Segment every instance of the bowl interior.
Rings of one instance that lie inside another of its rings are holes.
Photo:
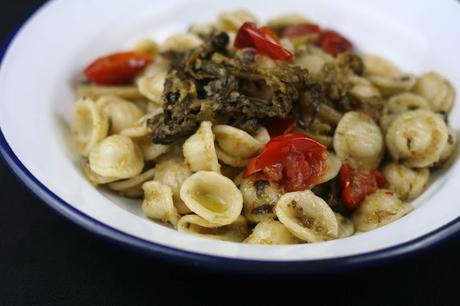
[[[130,1],[70,1],[56,0],[48,3],[26,23],[13,41],[4,58],[0,73],[0,126],[7,142],[23,165],[41,182],[56,195],[76,209],[108,226],[142,239],[179,249],[205,254],[236,258],[266,260],[309,260],[341,257],[371,252],[404,243],[426,234],[459,217],[460,207],[454,203],[455,182],[460,181],[460,166],[455,157],[449,169],[437,172],[428,190],[412,204],[417,208],[411,214],[389,225],[376,230],[339,240],[315,244],[286,246],[258,246],[208,240],[183,234],[146,219],[141,212],[139,200],[129,200],[95,188],[85,179],[81,170],[81,160],[75,151],[68,127],[75,101],[73,86],[78,82],[83,67],[97,56],[129,47],[142,38],[153,38],[160,42],[171,34],[185,31],[190,24],[213,21],[220,11],[246,7],[263,20],[284,13],[298,12],[326,27],[339,30],[352,40],[359,50],[380,55],[393,61],[405,71],[419,74],[433,69],[446,76],[460,93],[460,58],[457,54],[460,44],[456,31],[460,26],[460,5],[453,1],[363,1],[344,2],[336,0],[320,1],[274,1],[267,5],[265,0],[243,1],[199,1],[171,0],[166,2],[142,0]],[[458,98],[450,117],[450,124],[456,131],[460,130],[460,108]]]

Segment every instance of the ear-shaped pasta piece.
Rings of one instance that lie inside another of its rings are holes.
[[[252,14],[246,10],[234,10],[236,11],[224,12],[219,15],[218,20],[216,26],[218,31],[226,31],[237,32],[239,28],[243,25],[244,22],[250,21],[258,23],[257,18]]]
[[[229,125],[215,125],[212,130],[213,130],[216,140],[221,150],[231,156],[238,157],[243,159],[247,159],[252,157],[258,154],[263,148],[264,144],[260,142],[255,138],[246,132],[242,130]]]
[[[416,198],[418,196],[423,192],[427,185],[430,173],[427,168],[417,169],[412,169],[400,164],[395,163],[391,163],[386,165],[383,169],[383,174],[387,180],[390,184],[392,190],[396,192],[399,198],[409,201]]]
[[[443,149],[441,153],[440,159],[437,165],[443,164],[446,161],[452,156],[456,149],[458,144],[458,139],[457,132],[453,129],[450,127],[448,127],[448,137],[447,142]]]
[[[82,98],[77,101],[74,111],[71,128],[78,152],[86,158],[94,147],[107,136],[109,125],[108,120],[102,115],[97,106],[95,101],[88,98]]]
[[[264,145],[268,143],[270,140],[271,139],[267,129],[263,127],[262,127],[257,130],[255,135],[254,136],[255,139]]]
[[[82,98],[85,97],[93,99],[97,99],[102,96],[112,95],[113,96],[117,96],[121,98],[131,100],[142,99],[143,95],[138,91],[137,87],[130,85],[118,85],[103,86],[91,84],[82,84],[78,85],[76,90],[78,97]]]
[[[126,136],[136,140],[139,140],[149,135],[152,131],[149,127],[147,123],[149,119],[153,117],[157,114],[162,112],[162,109],[158,109],[156,113],[151,113],[147,114],[140,118],[130,126],[124,129],[120,132],[120,135]]]
[[[306,17],[299,14],[288,14],[284,15],[281,15],[276,17],[269,20],[267,25],[271,28],[275,28],[280,27],[282,28],[296,25],[300,23],[310,23],[311,21],[307,18]]]
[[[139,76],[140,77],[153,77],[159,74],[159,73],[168,72],[170,68],[170,61],[160,55],[157,55],[154,62],[147,66],[144,70]]]
[[[142,186],[144,183],[154,178],[155,171],[154,167],[130,179],[125,180],[111,183],[107,185],[110,189],[115,191],[121,194],[132,198],[134,194],[135,197],[143,195]]]
[[[151,55],[152,57],[157,55],[158,54],[160,50],[159,46],[154,40],[150,39],[145,39],[136,43],[133,48],[134,51],[145,53]]]
[[[289,231],[281,222],[273,220],[271,218],[258,223],[252,232],[242,243],[254,244],[275,245],[279,245],[296,244],[300,242],[300,240],[289,232]]]
[[[367,102],[371,99],[380,98],[381,96],[380,92],[379,91],[373,84],[363,77],[354,76],[350,78],[353,85],[353,86],[350,91],[350,94],[359,100]]]
[[[341,160],[333,153],[332,152],[328,152],[328,157],[326,162],[327,164],[327,171],[326,173],[319,183],[323,183],[328,181],[334,178],[339,174],[342,164]]]
[[[101,176],[92,171],[89,165],[89,163],[85,163],[84,167],[83,165],[83,170],[86,177],[94,186],[106,184],[112,182],[119,180],[119,178],[111,177],[107,177]]]
[[[367,114],[356,112],[347,112],[342,118],[336,128],[333,140],[333,146],[337,155],[343,162],[348,163],[354,168],[361,169],[373,169],[377,168],[383,156],[384,150],[384,146],[383,137],[379,128],[375,122]]]
[[[183,145],[183,153],[186,161],[192,171],[196,171],[203,170],[219,172],[220,166],[218,161],[214,144],[214,135],[211,128],[212,124],[208,121],[203,121],[195,134],[188,138]]]
[[[101,176],[108,177],[112,177],[120,179],[125,179],[134,177],[141,173],[144,165],[142,153],[139,147],[129,137],[118,135],[114,135],[106,138],[92,150],[89,156],[89,164],[92,171]]]
[[[369,231],[395,221],[413,210],[412,206],[407,203],[401,201],[393,192],[384,189],[380,189],[367,197],[354,212],[352,216],[352,221],[358,231]]]
[[[324,53],[316,52],[305,52],[295,58],[295,64],[299,66],[308,70],[311,74],[316,76],[321,74],[323,68],[326,63],[333,61],[333,58]]]
[[[147,138],[140,143],[140,145],[143,152],[144,160],[145,161],[152,161],[156,159],[160,156],[166,153],[171,149],[170,145],[157,144],[153,143],[151,139]]]
[[[131,126],[133,124],[143,116],[144,112],[135,104],[115,96],[103,96],[98,99],[97,104],[101,111],[109,120],[112,134],[118,134],[124,129]]]
[[[163,98],[162,98],[167,72],[161,72],[156,75],[151,77],[147,76],[140,77],[137,81],[137,85],[140,92],[151,101],[160,105],[164,104]]]
[[[175,228],[180,217],[173,203],[172,193],[170,187],[162,183],[155,181],[148,181],[142,185],[144,192],[144,200],[142,204],[142,209],[146,216],[153,219],[171,223]]]
[[[199,37],[191,33],[183,33],[181,34],[177,34],[169,37],[164,43],[162,47],[163,51],[185,52],[193,48],[200,46],[204,42]]]
[[[248,162],[248,159],[244,159],[240,157],[231,156],[225,152],[217,146],[216,145],[215,149],[218,159],[226,165],[228,165],[234,167],[241,167],[239,168],[246,167],[246,166]]]
[[[422,109],[430,109],[428,102],[422,97],[418,95],[410,93],[401,93],[403,94],[396,95],[390,98],[384,106],[380,120],[380,124],[381,128],[385,131],[393,120],[402,113],[413,110]]]
[[[410,91],[414,86],[416,82],[415,76],[408,74],[403,74],[398,76],[393,77],[373,75],[374,76],[369,76],[369,80],[378,88],[383,97],[388,97],[400,93]]]
[[[406,166],[419,168],[431,166],[440,160],[441,154],[447,142],[448,133],[447,127],[441,116],[427,110],[417,110],[403,113],[394,120],[387,129],[386,136],[387,147],[392,157],[396,161],[403,161]]]
[[[291,233],[300,239],[309,242],[318,242],[337,238],[338,234],[338,225],[336,217],[327,203],[322,199],[309,190],[305,191],[286,193],[279,200],[276,206],[276,214],[280,222],[284,224]]]
[[[214,172],[208,171],[199,171],[186,179],[182,185],[180,192],[180,196],[189,209],[209,222],[220,225],[226,225],[235,221],[240,214],[243,206],[243,201],[241,193],[232,181],[224,176]]]
[[[154,179],[169,186],[172,190],[174,203],[178,211],[181,215],[190,213],[191,211],[183,202],[180,197],[180,190],[183,183],[186,179],[192,175],[192,173],[182,158],[172,158],[172,159],[160,162],[156,164],[155,170],[155,174]]]
[[[240,216],[231,224],[222,226],[212,223],[196,215],[186,215],[179,219],[177,228],[179,232],[186,233],[210,239],[227,241],[240,242],[244,240],[249,234],[247,223],[244,217]]]
[[[275,217],[275,208],[276,204],[283,193],[282,188],[276,183],[256,176],[252,176],[241,180],[239,188],[243,197],[244,209],[244,214],[247,219],[252,222],[258,222]]]
[[[348,237],[353,235],[355,231],[353,222],[349,219],[338,213],[334,213],[336,217],[338,226],[338,238],[343,238]]]
[[[387,60],[381,57],[375,55],[369,54],[361,54],[361,58],[365,67],[365,75],[374,75],[388,77],[397,77],[401,75],[401,71],[394,64]]]
[[[414,92],[422,96],[427,99],[431,107],[431,110],[435,112],[441,112],[448,113],[452,107],[454,101],[455,95],[454,89],[449,81],[439,74],[435,72],[430,72],[423,75],[418,79],[416,84],[414,88]]]

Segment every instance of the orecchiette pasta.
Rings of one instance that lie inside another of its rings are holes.
[[[415,86],[416,80],[415,76],[408,74],[404,74],[399,76],[394,77],[382,76],[377,75],[369,76],[369,80],[378,88],[380,92],[384,97],[388,97],[392,95],[409,91]]]
[[[266,245],[312,243],[347,237],[358,231],[368,231],[399,219],[413,209],[407,202],[422,194],[440,167],[446,168],[453,162],[458,143],[457,131],[449,127],[449,114],[455,99],[454,86],[437,72],[428,72],[419,77],[401,70],[391,62],[376,55],[364,54],[342,35],[296,14],[281,16],[259,25],[256,17],[244,9],[220,13],[218,20],[202,25],[191,25],[186,33],[169,36],[161,46],[151,39],[141,41],[129,50],[109,54],[92,61],[82,72],[71,128],[78,151],[82,157],[82,170],[90,183],[125,197],[143,199],[142,209],[146,217],[169,223],[179,231],[210,239]]]
[[[338,234],[338,223],[333,211],[323,199],[317,196],[309,190],[287,193],[282,196],[277,203],[276,208],[276,214],[280,222],[283,223],[290,232],[301,240],[309,242],[317,242],[337,238]]]
[[[160,50],[160,49],[157,43],[151,39],[144,39],[135,44],[135,46],[133,48],[134,51],[136,51],[148,54],[154,56],[158,54]]]
[[[380,189],[374,193],[366,197],[359,207],[355,211],[352,216],[352,220],[355,226],[358,231],[369,231],[395,221],[405,215],[413,209],[412,206],[398,199],[394,193],[388,190]]]
[[[85,175],[90,182],[92,184],[96,186],[99,185],[105,184],[119,180],[119,178],[113,177],[107,177],[99,175],[92,171],[89,165],[89,163],[86,163],[83,167],[83,168]]]
[[[290,233],[288,229],[280,222],[270,218],[259,223],[255,227],[250,235],[243,241],[244,243],[255,244],[275,245],[290,244],[295,244],[299,242],[299,239]]]
[[[282,188],[277,183],[258,177],[251,176],[251,177],[241,180],[239,188],[243,197],[244,209],[244,214],[247,219],[252,222],[258,222],[275,217],[275,207],[277,202],[283,193]]]
[[[254,15],[249,12],[245,10],[235,10],[237,11],[224,12],[219,15],[218,20],[216,26],[219,31],[226,31],[237,32],[238,30],[244,22],[251,21],[257,23],[257,19]]]
[[[214,135],[212,131],[212,126],[211,122],[203,121],[196,133],[186,140],[183,146],[183,153],[186,161],[192,171],[206,170],[219,172],[220,166],[218,162],[217,156],[214,144]]]
[[[82,98],[78,100],[74,110],[73,118],[71,128],[78,152],[83,156],[87,157],[94,147],[107,136],[109,125],[107,118],[102,115],[96,104],[96,102],[88,98]]]
[[[384,144],[383,137],[379,128],[373,120],[367,114],[356,112],[347,112],[342,118],[336,128],[333,140],[333,146],[337,155],[343,162],[347,162],[353,167],[359,169],[373,169],[377,168],[383,156],[384,150]]]
[[[77,95],[81,98],[87,98],[96,99],[102,96],[116,96],[125,99],[134,100],[143,98],[143,95],[139,91],[137,87],[131,85],[105,86],[90,84],[82,84],[77,87]]]
[[[387,129],[386,136],[386,141],[388,149],[392,157],[396,161],[402,161],[406,166],[419,168],[431,166],[440,160],[441,154],[447,142],[448,132],[446,125],[441,116],[426,110],[416,110],[403,113],[394,120]]]
[[[179,232],[182,232],[202,237],[211,239],[228,241],[239,242],[243,241],[248,235],[248,230],[246,221],[244,217],[240,216],[232,223],[228,225],[220,225],[214,224],[206,220],[199,216],[195,215],[187,215],[180,218],[177,227]]]
[[[244,159],[240,157],[232,156],[228,154],[221,149],[217,146],[216,145],[215,149],[218,159],[219,160],[225,164],[234,167],[244,167],[247,165],[248,159]]]
[[[143,152],[144,160],[145,161],[152,161],[159,157],[160,156],[166,153],[171,149],[170,145],[155,144],[148,138],[146,138],[141,144],[141,148]]]
[[[144,200],[142,206],[144,213],[150,218],[170,223],[174,226],[176,226],[179,219],[179,215],[174,205],[173,201],[172,192],[168,185],[155,181],[148,181],[142,185],[144,192]]]
[[[383,168],[383,174],[391,186],[392,190],[394,190],[401,199],[409,201],[415,198],[423,192],[428,182],[430,172],[427,168],[417,169],[412,169],[400,164],[390,163]]]
[[[154,116],[150,113],[149,113],[140,118],[135,122],[121,131],[120,134],[134,139],[141,139],[147,137],[151,131],[147,124],[147,122],[150,118]]]
[[[133,103],[115,96],[103,96],[98,99],[97,104],[101,111],[103,115],[109,119],[110,123],[110,132],[113,134],[118,134],[124,129],[129,127],[142,117],[144,113],[140,108]]]
[[[212,130],[213,130],[217,143],[222,151],[228,154],[228,155],[245,159],[252,157],[256,155],[262,150],[264,144],[260,142],[255,138],[246,132],[240,129],[227,125],[215,125]]]
[[[418,79],[416,84],[414,88],[414,92],[422,96],[427,99],[431,107],[434,112],[442,112],[446,113],[450,111],[451,107],[452,107],[455,96],[454,90],[452,86],[449,81],[437,73],[435,72],[430,72],[423,75]]]
[[[326,162],[327,164],[327,171],[325,175],[322,178],[320,182],[321,183],[327,182],[337,176],[341,168],[342,164],[341,160],[334,154],[334,153],[330,152],[328,154],[328,158]]]
[[[177,34],[170,37],[165,41],[162,47],[164,51],[170,50],[168,51],[184,52],[188,51],[190,49],[195,48],[202,44],[203,42],[199,37],[191,33],[185,33],[181,34]]]
[[[157,163],[155,169],[155,174],[154,179],[169,186],[171,188],[173,195],[174,203],[180,215],[190,213],[191,211],[183,202],[180,197],[180,190],[183,183],[186,179],[192,175],[191,171],[182,158],[173,158],[168,160]]]
[[[164,83],[166,78],[167,72],[161,72],[154,76],[146,76],[140,77],[137,81],[137,85],[140,92],[146,97],[150,100],[160,105],[164,103],[162,96],[164,87]]]
[[[270,140],[270,136],[266,128],[262,127],[260,128],[259,128],[254,136],[255,139],[264,145],[268,143]]]
[[[209,222],[220,225],[226,225],[234,222],[241,213],[243,202],[242,196],[239,190],[231,180],[217,173],[209,171],[199,171],[186,179],[182,185],[180,192],[180,196],[189,209]]]
[[[369,54],[362,54],[361,57],[363,61],[365,68],[365,73],[368,75],[374,75],[388,77],[397,77],[401,75],[401,71],[392,63],[385,59],[375,55]]]
[[[141,150],[129,137],[118,135],[114,135],[106,138],[92,150],[89,156],[89,166],[93,172],[101,176],[108,177],[112,177],[120,179],[125,179],[134,177],[141,173],[144,163]]]
[[[336,217],[338,226],[338,238],[344,238],[353,235],[355,231],[353,222],[349,219],[338,213],[334,213]]]
[[[301,15],[297,14],[289,14],[285,15],[282,15],[269,20],[268,25],[268,26],[272,28],[281,27],[287,27],[299,24],[300,23],[309,23],[309,19]]]
[[[456,149],[457,148],[458,140],[457,132],[453,129],[449,127],[448,130],[448,135],[447,142],[442,151],[438,162],[436,165],[442,164],[446,161],[452,156]]]
[[[114,182],[107,185],[110,189],[118,192],[122,194],[130,196],[135,195],[143,195],[142,186],[145,182],[153,179],[155,174],[155,167],[146,171],[135,177],[126,180]]]
[[[392,121],[402,113],[413,110],[422,109],[430,109],[428,102],[423,97],[410,93],[401,93],[403,94],[396,95],[390,98],[383,108],[382,114],[380,118],[380,125],[383,130],[386,130]]]

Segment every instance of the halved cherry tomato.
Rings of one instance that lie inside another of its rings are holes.
[[[113,54],[99,58],[92,62],[84,71],[84,73],[89,80],[100,85],[106,85],[125,84],[133,82],[134,78],[141,72],[142,72],[147,65],[152,62],[152,57],[144,53],[132,51],[130,52],[122,52]]]
[[[240,49],[249,48],[253,48],[259,53],[269,57],[276,60],[291,60],[293,56],[291,52],[282,47],[280,43],[277,36],[267,27],[265,27],[258,29],[255,23],[251,22],[245,22],[240,28],[237,33],[234,44],[235,48]]]
[[[317,184],[325,174],[327,169],[327,151],[326,147],[314,140],[301,133],[289,133],[271,139],[267,144],[263,151],[257,156],[249,161],[246,169],[244,173],[244,178],[260,172],[269,180],[280,182],[284,187],[286,191],[298,191],[310,188]]]
[[[340,180],[342,188],[342,200],[349,209],[355,209],[364,200],[366,196],[373,193],[379,188],[383,188],[388,187],[388,182],[379,171],[373,171],[353,170],[348,164],[344,164],[341,169],[340,174]]]
[[[283,119],[279,118],[273,118],[269,119],[265,125],[271,138],[282,135],[291,132],[295,128],[297,124],[295,116]]]
[[[284,30],[283,35],[284,36],[292,38],[294,37],[315,33],[320,33],[320,28],[318,25],[309,23],[299,23],[299,24],[292,26],[289,27]]]
[[[344,37],[336,31],[327,30],[322,31],[318,40],[317,44],[327,52],[335,57],[339,54],[353,49],[353,44]]]

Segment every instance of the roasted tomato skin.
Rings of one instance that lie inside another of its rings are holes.
[[[279,182],[287,192],[304,190],[310,188],[319,183],[321,179],[325,174],[327,170],[327,151],[326,147],[305,135],[300,133],[290,133],[272,138],[265,148],[260,154],[249,161],[243,177],[251,176],[256,173],[261,173],[269,180]]]
[[[283,36],[289,37],[292,38],[304,35],[315,33],[320,33],[321,30],[319,26],[315,24],[307,23],[299,23],[299,24],[292,26],[286,28],[283,32]]]
[[[342,189],[342,201],[349,209],[353,209],[357,208],[367,195],[371,194],[379,188],[385,188],[389,185],[383,175],[378,171],[373,171],[353,170],[348,164],[344,164],[341,169],[340,174],[340,181]]]
[[[293,56],[291,52],[282,47],[275,33],[274,33],[267,27],[257,28],[256,24],[252,22],[245,22],[240,28],[237,33],[234,44],[234,48],[241,49],[252,48],[261,54],[269,57],[276,60],[291,60]]]
[[[127,84],[132,83],[134,79],[139,73],[143,71],[146,66],[151,63],[153,59],[150,55],[140,52],[131,51],[129,52],[124,52],[116,53],[101,57],[94,61],[84,69],[85,76],[91,81],[99,85],[108,85]]]
[[[328,53],[335,57],[339,54],[345,52],[353,50],[353,46],[350,41],[337,32],[332,30],[323,30],[320,35],[318,39],[317,44]]]

